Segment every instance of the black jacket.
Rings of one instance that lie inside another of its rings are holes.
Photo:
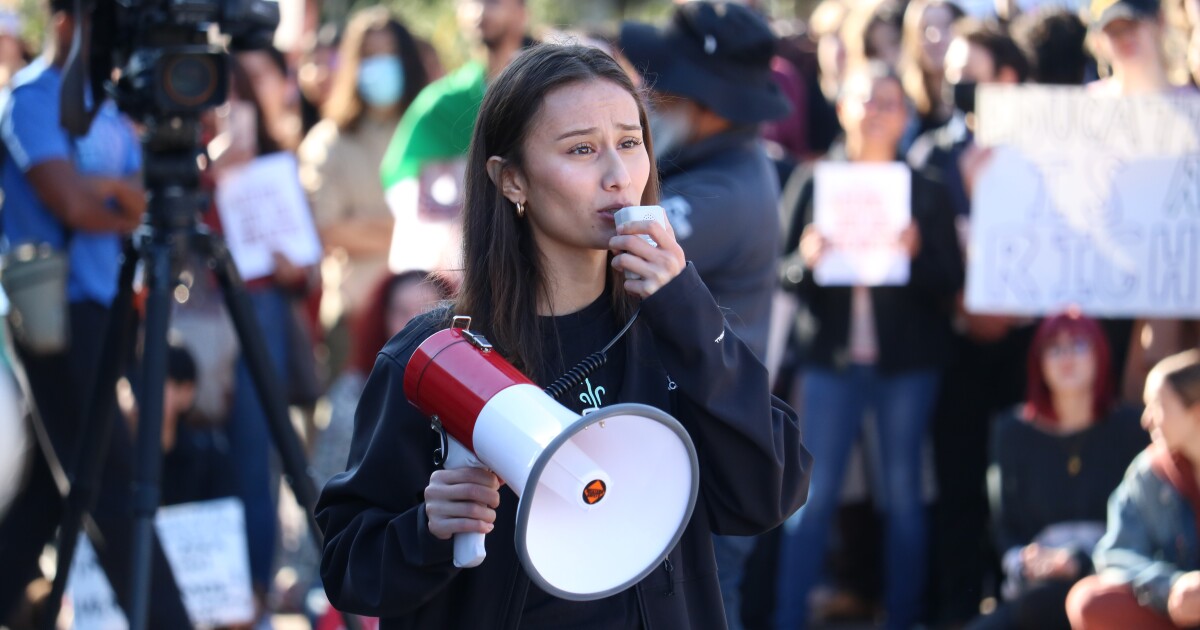
[[[912,177],[912,217],[920,233],[921,249],[911,263],[909,284],[902,286],[874,287],[870,289],[878,344],[878,368],[885,373],[940,367],[948,360],[951,337],[951,319],[954,297],[963,284],[964,270],[952,212],[941,184],[914,171]],[[783,286],[798,293],[808,310],[815,328],[800,331],[805,364],[840,370],[849,365],[849,339],[851,312],[851,287],[819,287],[800,257],[799,242],[803,229],[814,220],[813,167],[801,166],[790,178],[782,200],[781,211],[785,237],[785,255],[781,269]]]
[[[811,458],[801,443],[796,413],[769,393],[766,369],[729,329],[692,265],[643,303],[641,315],[623,341],[627,348],[626,369],[619,402],[640,402],[668,411],[684,425],[698,449],[701,487],[694,514],[679,544],[649,576],[635,586],[644,626],[652,629],[725,628],[710,534],[756,535],[779,524],[801,506],[806,496]],[[518,628],[529,582],[517,558],[513,541],[517,498],[504,487],[495,528],[487,537],[488,558],[477,568],[459,570],[452,566],[452,542],[435,539],[428,530],[422,495],[434,468],[430,457],[438,442],[426,419],[405,399],[402,386],[404,367],[418,344],[442,326],[434,317],[425,316],[413,322],[381,351],[359,404],[348,471],[329,481],[317,505],[317,519],[326,537],[321,572],[332,604],[348,612],[382,617],[382,628]]]
[[[772,297],[778,285],[777,268],[781,246],[778,209],[779,183],[775,167],[763,149],[757,126],[728,130],[658,159],[662,182],[662,206],[666,211],[679,242],[720,306],[725,309],[731,328],[762,360],[766,355],[770,323]]]

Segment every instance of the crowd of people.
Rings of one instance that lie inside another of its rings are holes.
[[[624,22],[617,30],[546,29],[523,0],[457,0],[461,28],[473,47],[469,61],[454,69],[393,10],[373,5],[313,31],[299,50],[246,49],[230,55],[229,100],[201,119],[200,184],[211,200],[199,220],[215,233],[230,232],[221,192],[261,159],[286,156],[296,165],[291,177],[323,249],[319,260],[297,261],[273,250],[269,274],[245,278],[246,295],[322,496],[315,512],[327,545],[318,551],[281,516],[281,474],[263,404],[209,265],[197,255],[184,262],[173,298],[163,399],[162,505],[236,496],[243,506],[256,629],[270,627],[273,612],[305,613],[317,628],[344,611],[394,627],[802,628],[847,618],[894,628],[1184,628],[1200,624],[1200,326],[1196,320],[1092,318],[1076,310],[1030,317],[972,313],[964,305],[974,186],[994,155],[974,142],[978,85],[1069,85],[1112,97],[1200,94],[1200,0],[1095,0],[1089,7],[1037,1],[958,4],[953,0],[821,0],[804,19],[769,15],[761,2],[681,0],[660,23]],[[618,336],[605,364],[565,395],[564,404],[578,415],[615,402],[645,402],[677,416],[697,443],[701,497],[680,543],[637,587],[591,603],[558,600],[524,575],[512,544],[517,496],[489,471],[434,469],[437,436],[402,393],[403,367],[418,343],[454,316],[468,314],[515,366],[543,387]],[[0,362],[22,375],[40,437],[28,440],[19,487],[0,519],[0,627],[31,628],[48,589],[38,561],[64,515],[59,468],[72,475],[91,421],[109,414],[87,407],[117,293],[122,241],[141,226],[146,210],[138,123],[105,100],[86,135],[73,136],[60,123],[60,94],[79,19],[70,0],[48,0],[42,53],[20,39],[20,17],[0,10],[0,232],[7,271],[34,261],[60,264],[62,338],[48,350],[12,315]],[[828,286],[813,272],[838,247],[816,220],[818,170],[828,165],[904,164],[912,220],[890,237],[910,269],[905,282],[889,286]],[[123,607],[130,601],[134,451],[143,367],[135,350],[112,397],[113,428],[93,510],[98,556]],[[156,546],[149,615],[152,628],[191,627],[165,557]],[[470,530],[490,533],[484,566],[460,571],[450,563],[448,538]],[[660,204],[670,223],[614,227],[614,208]]]

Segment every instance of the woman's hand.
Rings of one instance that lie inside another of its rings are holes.
[[[273,278],[279,286],[290,288],[302,287],[308,284],[314,270],[312,266],[296,266],[285,254],[276,251],[272,253],[274,265]]]
[[[804,265],[809,269],[813,269],[818,265],[824,254],[827,248],[827,242],[823,235],[810,223],[803,230],[799,243],[799,251]]]
[[[1065,549],[1046,547],[1034,543],[1025,547],[1022,552],[1023,570],[1026,578],[1032,581],[1036,581],[1052,579],[1070,579],[1078,576],[1079,568],[1071,551]]]
[[[488,533],[493,530],[500,498],[499,493],[500,481],[492,472],[479,468],[465,467],[462,468],[438,470],[433,473],[424,494],[428,528],[435,537],[446,540],[458,533]]]
[[[634,221],[617,226],[618,235],[611,239],[608,247],[617,253],[612,262],[613,269],[634,273],[641,278],[625,280],[624,287],[627,292],[643,299],[647,298],[680,274],[687,264],[682,248],[677,242],[673,231],[668,222],[666,227],[654,221]],[[650,245],[639,234],[646,234],[657,243],[657,247]]]
[[[1191,571],[1183,575],[1172,585],[1168,600],[1168,612],[1171,619],[1175,624],[1181,627],[1192,627],[1200,625],[1200,571]]]
[[[921,235],[919,230],[915,223],[909,223],[900,233],[898,237],[898,242],[901,249],[910,259],[915,259],[921,249]]]

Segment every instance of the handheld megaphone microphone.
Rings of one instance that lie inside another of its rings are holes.
[[[470,317],[455,317],[452,327],[433,334],[416,349],[404,373],[404,391],[409,400],[447,435],[446,468],[474,466],[493,470],[519,496],[515,540],[516,550],[529,577],[547,593],[567,600],[595,600],[620,592],[646,577],[679,540],[692,514],[698,491],[699,474],[695,448],[681,424],[667,413],[644,404],[617,404],[580,416],[558,403],[501,357],[482,335],[469,331]],[[476,567],[486,556],[483,533],[462,533],[454,535],[454,563],[460,567]]]

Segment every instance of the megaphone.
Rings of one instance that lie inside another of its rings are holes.
[[[695,507],[700,475],[694,445],[681,424],[667,413],[644,404],[617,404],[579,416],[556,401],[501,357],[483,336],[469,330],[470,318],[456,316],[453,326],[433,334],[417,348],[404,371],[405,396],[446,435],[446,468],[473,466],[491,469],[519,496],[514,546],[529,578],[546,592],[560,598],[577,601],[600,599],[619,592],[645,578],[679,541]],[[462,533],[454,535],[454,564],[462,568],[478,566],[486,556],[483,533]]]

